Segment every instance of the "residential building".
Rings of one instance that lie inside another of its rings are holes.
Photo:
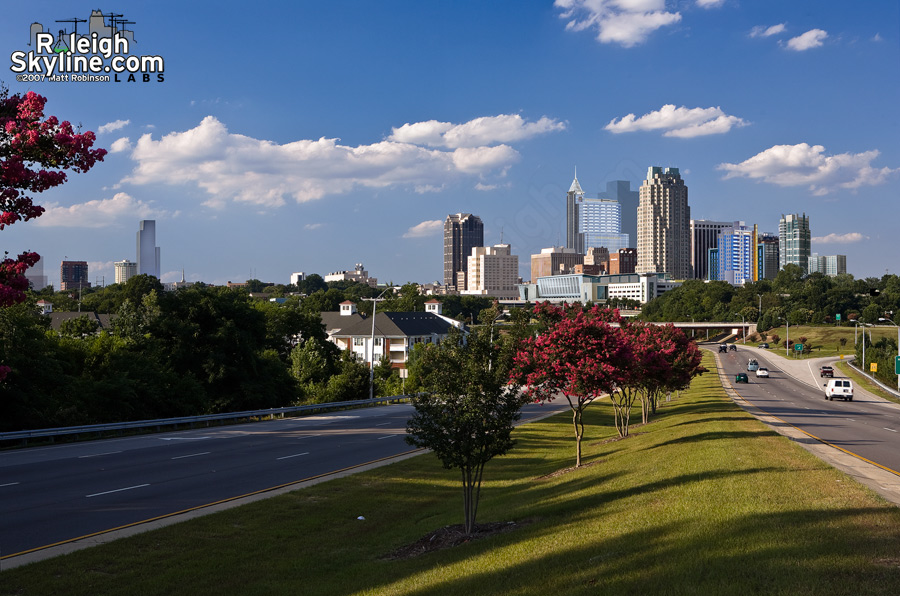
[[[709,279],[708,258],[708,252],[710,248],[716,248],[719,232],[724,229],[732,226],[735,222],[721,222],[706,220],[698,220],[690,219],[691,250],[691,266],[693,270],[693,277],[697,279]]]
[[[619,202],[613,199],[596,198],[598,199],[583,198],[578,204],[579,210],[579,229],[583,246],[582,252],[586,253],[589,248],[596,247],[606,247],[610,252],[629,247],[629,235],[620,233],[621,217],[621,206]]]
[[[565,247],[573,250],[574,252],[583,254],[584,250],[584,237],[581,231],[580,218],[580,205],[584,200],[584,193],[577,179],[577,171],[576,169],[575,177],[566,196],[566,243]]]
[[[609,261],[608,274],[621,274],[634,273],[637,263],[637,250],[634,248],[623,248],[616,252],[609,255]]]
[[[607,190],[597,195],[602,199],[609,199],[617,201],[620,206],[620,215],[619,232],[628,236],[628,246],[632,248],[636,246],[637,240],[637,211],[639,204],[639,191],[631,189],[631,182],[623,180],[615,180],[607,183]]]
[[[638,211],[638,261],[636,269],[638,273],[665,273],[675,279],[691,279],[690,208],[688,204],[688,189],[681,177],[678,168],[648,167],[648,173],[639,190],[640,200]]]
[[[468,213],[449,214],[444,223],[444,286],[448,289],[458,292],[466,289],[467,261],[468,256],[472,254],[472,248],[484,246],[484,234],[483,223],[479,217]]]
[[[719,248],[708,248],[707,267],[707,281],[720,281],[719,276]]]
[[[518,296],[517,284],[518,280],[518,255],[511,255],[511,248],[509,244],[498,244],[491,247],[473,247],[471,254],[467,260],[467,287],[460,293],[465,294],[490,296],[498,298],[514,298]]]
[[[40,258],[35,265],[26,270],[25,276],[29,283],[29,286],[35,291],[39,291],[48,286],[48,277],[44,275],[43,258]]]
[[[77,290],[81,288],[90,288],[88,265],[86,261],[62,261],[60,268],[60,291],[66,291]]]
[[[814,252],[808,259],[808,273],[813,273],[818,272],[829,276],[833,276],[846,273],[846,255],[840,255],[820,256]]]
[[[360,322],[366,319],[358,312],[356,303],[348,300],[340,304],[340,310],[337,312],[332,311],[320,312],[320,317],[322,321],[329,339],[333,341],[332,338],[335,334]]]
[[[808,260],[811,254],[811,233],[808,216],[804,213],[802,216],[795,214],[782,215],[779,224],[779,269],[783,269],[786,264],[793,264],[801,267],[804,274],[808,274]]]
[[[123,259],[122,261],[115,262],[115,284],[124,284],[133,276],[137,275],[137,263]]]
[[[779,270],[779,237],[773,233],[760,233],[757,237],[757,280],[764,279],[774,280]]]
[[[368,271],[365,271],[363,263],[356,263],[354,271],[339,271],[330,273],[324,276],[324,282],[351,281],[366,284],[373,288],[377,286],[377,278],[369,277]]]
[[[296,286],[301,282],[305,280],[306,276],[304,272],[296,272],[291,274],[290,279],[290,285]]]
[[[137,234],[137,274],[145,274],[160,278],[160,248],[156,246],[155,227],[155,220],[141,220],[139,223],[140,228]]]
[[[574,270],[574,266],[580,264],[584,264],[584,255],[575,251],[575,249],[566,247],[551,247],[542,249],[540,254],[531,255],[531,281],[536,280],[538,277],[570,273]]]
[[[369,318],[352,324],[333,333],[330,338],[340,349],[351,351],[369,365],[373,359],[377,364],[384,356],[388,356],[393,368],[406,368],[410,350],[418,343],[438,343],[448,336],[454,326],[443,317],[431,312],[380,312],[375,315],[373,333],[373,320]]]
[[[740,286],[753,281],[753,272],[756,255],[753,249],[755,235],[753,229],[748,228],[743,222],[735,221],[731,227],[725,228],[720,231],[717,242],[718,262],[718,273],[716,278],[736,286]]]
[[[645,303],[661,295],[672,288],[680,286],[681,282],[666,281],[664,274],[650,273],[632,274],[603,275],[573,274],[540,277],[528,284],[519,284],[519,300],[532,302],[547,301],[554,303],[570,303],[579,302],[583,304],[590,302],[604,304],[611,298],[626,298]]]

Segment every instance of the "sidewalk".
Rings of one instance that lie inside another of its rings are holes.
[[[710,349],[716,360],[718,374],[723,387],[728,395],[735,403],[780,434],[789,438],[826,463],[840,470],[895,505],[900,505],[900,475],[891,472],[836,447],[824,443],[796,427],[774,416],[768,414],[745,400],[736,392],[730,375],[726,375],[722,370],[717,349]],[[818,371],[821,365],[838,361],[839,357],[828,357],[797,360],[780,357],[771,350],[761,349],[747,345],[739,345],[739,351],[754,357],[763,355],[785,373],[813,387],[822,388]],[[856,387],[856,392],[868,400],[896,408],[900,406]]]

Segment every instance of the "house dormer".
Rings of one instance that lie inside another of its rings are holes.
[[[433,299],[425,302],[425,312],[432,313],[438,315],[442,315],[442,302],[435,299]]]
[[[355,303],[351,301],[347,300],[340,304],[340,312],[341,316],[349,316],[353,315],[357,313],[357,308]]]
[[[40,300],[35,303],[41,315],[45,315],[49,314],[53,312],[52,307],[53,306],[51,302],[44,300]]]

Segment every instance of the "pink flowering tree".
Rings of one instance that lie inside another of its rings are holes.
[[[547,305],[540,305],[535,307],[535,314],[551,322],[543,334],[524,340],[515,358],[511,378],[512,382],[523,385],[524,396],[539,402],[551,401],[561,396],[566,399],[572,411],[576,445],[576,467],[581,466],[582,442],[584,434],[583,412],[591,402],[605,394],[612,394],[621,383],[632,358],[631,346],[626,342],[620,329],[609,324],[618,317],[616,312],[594,307],[586,312],[579,308],[567,310]]]
[[[0,230],[19,221],[26,221],[40,216],[45,209],[34,203],[33,195],[63,184],[66,180],[66,171],[87,172],[97,161],[101,161],[107,152],[103,149],[91,149],[96,138],[93,132],[76,133],[69,121],[60,121],[54,116],[44,116],[45,98],[33,92],[23,95],[10,95],[5,87],[0,87]],[[0,308],[25,301],[25,292],[29,285],[24,272],[40,259],[37,253],[25,251],[13,258],[6,251],[0,261]],[[0,381],[9,373],[10,368],[0,365]]]

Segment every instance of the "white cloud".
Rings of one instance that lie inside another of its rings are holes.
[[[713,8],[718,7],[724,4],[724,0],[697,0],[697,5],[702,8]]]
[[[44,213],[39,219],[35,220],[37,225],[49,227],[75,227],[98,228],[107,226],[121,219],[160,219],[177,216],[179,212],[172,212],[156,209],[148,203],[136,199],[121,191],[108,199],[94,200],[66,207],[53,203],[46,204]]]
[[[98,134],[102,134],[113,131],[118,130],[130,124],[130,120],[117,120],[100,126],[97,130]]]
[[[566,124],[544,116],[536,122],[525,122],[520,115],[511,114],[477,118],[463,124],[455,125],[434,120],[404,125],[398,128],[393,128],[392,133],[388,140],[398,142],[436,147],[457,148],[486,146],[498,143],[508,143],[527,139],[545,133],[565,130]]]
[[[417,238],[435,236],[442,232],[444,222],[440,220],[427,220],[409,228],[407,232],[403,234],[403,238]]]
[[[826,31],[819,29],[813,29],[789,40],[787,43],[787,48],[797,51],[802,51],[822,46],[824,41],[828,36]]]
[[[459,125],[432,122],[408,124],[396,129],[389,139],[367,145],[349,146],[340,144],[338,139],[300,140],[283,144],[230,133],[222,122],[208,115],[194,129],[170,133],[157,140],[147,133],[138,140],[131,155],[138,164],[124,182],[147,184],[163,181],[173,184],[195,184],[209,193],[208,206],[221,207],[233,200],[269,207],[282,206],[288,197],[300,203],[350,191],[358,187],[378,188],[404,186],[418,190],[431,191],[465,176],[483,176],[497,170],[502,174],[508,166],[518,160],[520,154],[507,144],[486,146],[504,140],[520,140],[539,134],[563,129],[564,125],[547,118],[531,123],[524,122],[519,116],[500,116],[478,119]]]
[[[879,151],[873,150],[855,154],[846,153],[829,156],[824,155],[824,147],[820,145],[811,146],[805,142],[795,145],[776,145],[738,164],[722,163],[716,168],[726,171],[725,179],[743,177],[760,180],[782,186],[807,186],[814,195],[824,195],[838,189],[854,189],[864,186],[874,186],[884,183],[890,175],[900,172],[900,168],[873,168],[871,162],[879,156]]]
[[[838,244],[846,244],[862,242],[869,239],[869,237],[857,232],[851,232],[853,233],[839,234],[832,233],[821,237],[813,237],[810,241],[817,243],[829,244],[833,243]]]
[[[611,120],[604,129],[617,134],[627,132],[659,130],[665,130],[664,136],[686,138],[714,134],[722,134],[728,132],[733,127],[746,126],[747,122],[738,117],[726,115],[720,107],[698,108],[675,107],[671,104],[666,104],[659,110],[648,113],[638,118],[632,113],[621,118]]]
[[[750,33],[750,37],[768,37],[783,33],[786,29],[786,25],[783,23],[767,27],[763,26],[757,26],[752,29]]]
[[[321,228],[325,224],[319,223],[311,223],[313,224],[308,224],[304,225],[304,229],[307,230],[313,230]]]
[[[884,41],[883,40],[882,36],[880,36],[880,33],[876,33],[871,39],[871,41],[878,42]]]
[[[109,149],[110,153],[116,153],[130,150],[132,147],[129,137],[123,137],[118,139],[111,144]]]
[[[571,31],[596,30],[598,40],[602,43],[614,43],[626,47],[632,47],[645,41],[650,34],[663,27],[675,24],[681,20],[680,13],[666,12],[665,7],[665,0],[555,0],[555,6],[563,10],[559,18],[568,19],[566,29]]]

